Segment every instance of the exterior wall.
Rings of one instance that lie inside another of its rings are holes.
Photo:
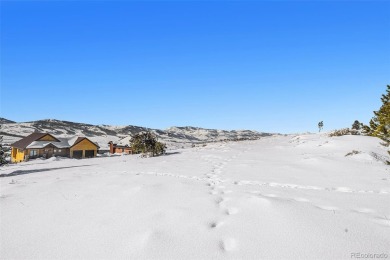
[[[44,136],[37,140],[42,141],[56,141],[56,139],[51,136],[48,134]]]
[[[33,158],[35,158],[42,157],[44,153],[43,150],[44,149],[27,149],[26,154],[28,157],[32,159]],[[33,150],[37,151],[37,155],[35,156],[30,156],[30,151]]]
[[[112,141],[110,141],[109,143],[110,147],[109,145],[110,149],[110,153],[113,154],[114,152],[114,146]]]
[[[12,146],[11,153],[11,163],[16,163],[24,161],[26,156],[31,159],[46,156],[48,153],[48,149],[52,149],[52,156],[56,156],[69,157],[69,148],[62,149],[61,148],[61,152],[59,152],[60,149],[54,148],[56,149],[51,148],[41,149],[27,149],[23,151],[17,148],[13,147]],[[31,155],[30,157],[30,152],[31,150],[35,150],[37,151],[37,155],[32,157]],[[54,151],[56,150],[57,152]]]
[[[112,154],[113,153],[121,153],[132,154],[132,151],[130,147],[123,147],[119,148],[115,147],[114,146]]]
[[[45,153],[44,149],[38,149],[39,151],[39,155],[38,153],[39,157],[42,157]]]
[[[124,153],[131,154],[132,154],[132,152],[131,148],[125,148],[124,151]]]
[[[25,151],[23,151],[17,148],[13,147],[12,146],[11,155],[11,163],[15,163],[24,161]]]
[[[60,149],[54,149],[54,155],[57,156],[65,157],[69,157],[69,150],[71,149],[67,148],[62,148]],[[60,150],[62,151],[59,151]]]
[[[70,149],[70,157],[73,158],[73,151],[78,150],[82,150],[82,158],[85,158],[85,150],[94,150],[94,157],[96,157],[97,151],[97,146],[91,142],[86,139],[83,140],[72,147]]]
[[[47,156],[43,156],[48,154],[48,151],[46,150],[50,149],[52,152],[52,156],[58,156],[65,157],[69,157],[69,148],[60,148],[62,149],[54,148],[45,148],[41,149],[27,149],[26,155],[28,155],[30,159],[31,158],[45,157]],[[37,155],[32,157],[31,155],[30,157],[30,152],[31,150],[35,150],[37,151]],[[61,152],[59,151],[60,149],[61,151]]]

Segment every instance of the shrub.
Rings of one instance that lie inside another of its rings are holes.
[[[345,157],[348,156],[349,156],[361,153],[360,151],[353,150],[353,151],[346,154]]]
[[[361,134],[360,131],[354,129],[346,128],[342,128],[344,129],[335,130],[327,135],[330,137],[338,136],[349,135],[359,135]]]
[[[165,154],[166,150],[166,146],[164,143],[158,142],[157,137],[157,136],[149,131],[145,131],[147,132],[141,132],[136,134],[131,138],[130,143],[130,144],[132,148],[135,153],[142,153],[143,155],[148,154],[146,155],[154,156],[158,155]]]

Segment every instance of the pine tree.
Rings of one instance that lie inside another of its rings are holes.
[[[362,134],[366,135],[370,135],[372,134],[372,130],[371,129],[369,126],[363,124],[362,127]]]
[[[131,138],[130,143],[132,150],[136,153],[151,154],[152,156],[164,154],[166,150],[166,145],[162,143],[157,141],[157,136],[150,132],[151,131],[145,131],[147,132],[143,132],[136,134]]]
[[[2,144],[3,142],[3,137],[4,136],[0,135],[0,166],[4,166],[2,165],[7,164],[7,162],[5,158],[5,152]],[[0,129],[1,131],[1,127],[2,127],[0,124]]]
[[[389,104],[390,98],[390,85],[387,85],[387,87],[386,94],[383,94],[381,98],[382,104],[382,105],[378,111],[374,111],[374,117],[370,120],[369,135],[377,137],[383,140],[382,145],[389,147],[390,145],[390,102]],[[390,151],[387,152],[390,154]],[[386,163],[390,164],[390,162]]]
[[[362,124],[357,120],[356,119],[352,125],[352,129],[356,130],[360,130],[362,126]]]
[[[323,124],[324,126],[323,121],[320,121],[318,124],[319,132],[323,129]]]
[[[370,123],[370,127],[372,131],[371,135],[374,136],[381,138],[385,143],[386,146],[389,146],[390,142],[390,102],[389,104],[390,98],[390,85],[387,85],[387,87],[386,94],[382,95],[381,99],[382,103],[382,105],[378,111],[374,111],[375,116],[371,119]]]

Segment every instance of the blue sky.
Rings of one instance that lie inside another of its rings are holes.
[[[390,2],[383,1],[147,1],[1,1],[1,116],[16,121],[28,121],[49,118],[96,124],[138,125],[156,128],[187,125],[223,129],[248,129],[283,133],[316,131],[318,122],[323,120],[325,131],[349,126],[357,119],[366,124],[380,105],[380,98],[390,81]]]

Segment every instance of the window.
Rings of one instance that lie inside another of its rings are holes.
[[[61,149],[59,149],[58,152],[61,152]]]
[[[30,150],[30,152],[29,156],[32,157],[37,156],[38,152],[37,154],[37,150]]]
[[[54,148],[54,152],[57,152],[56,148],[55,150]]]

